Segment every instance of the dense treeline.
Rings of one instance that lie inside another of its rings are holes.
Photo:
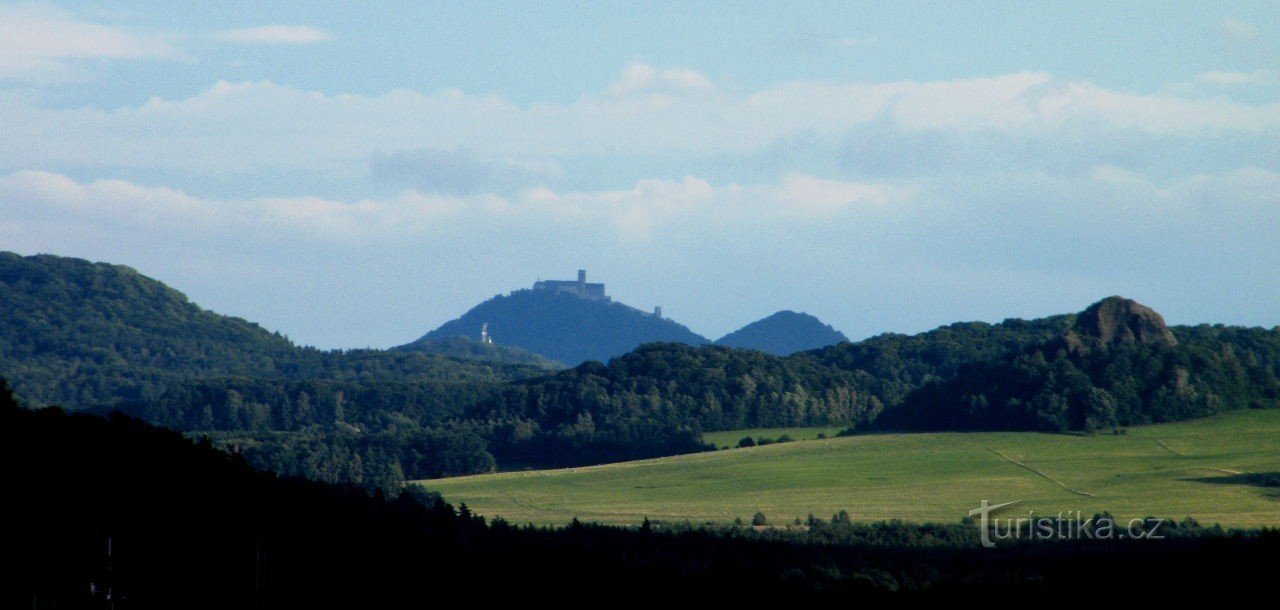
[[[458,359],[503,364],[527,365],[549,370],[564,369],[564,365],[541,355],[508,345],[486,344],[466,336],[454,336],[435,339],[421,339],[410,344],[393,348],[398,351],[420,352]]]
[[[883,406],[876,397],[857,391],[865,376],[829,369],[804,359],[786,359],[755,351],[668,343],[646,345],[605,364],[591,362],[552,376],[508,384],[502,392],[468,410],[469,419],[497,423],[491,436],[499,460],[506,456],[578,457],[589,461],[610,457],[644,457],[702,449],[701,432],[739,428],[820,425],[858,425],[873,420]]]
[[[228,378],[195,381],[170,387],[154,399],[116,404],[89,410],[103,415],[115,410],[168,428],[206,435],[220,445],[240,452],[254,465],[284,474],[335,483],[345,482],[371,489],[398,489],[406,480],[488,472],[496,467],[486,442],[461,417],[465,408],[501,391],[500,384],[423,381],[410,383],[386,381],[370,382],[292,381],[266,379]]]
[[[1233,408],[1275,406],[1280,372],[1280,331],[1212,326],[1167,328],[1157,313],[1121,297],[1106,298],[1083,312],[1029,321],[1011,319],[998,324],[959,323],[911,336],[890,334],[782,357],[756,351],[672,343],[648,344],[604,363],[591,361],[557,373],[548,362],[516,350],[494,350],[465,339],[425,340],[399,350],[327,352],[300,347],[251,323],[201,310],[179,293],[124,267],[53,257],[0,254],[0,296],[7,314],[0,322],[0,375],[11,376],[20,395],[36,405],[52,403],[104,413],[114,409],[192,434],[209,435],[263,467],[322,480],[388,487],[403,479],[485,472],[493,469],[599,463],[707,450],[702,432],[758,427],[837,426],[848,428],[1099,430],[1206,415]],[[534,300],[541,314],[572,317],[585,304],[574,296],[523,292],[495,303]],[[629,310],[650,325],[665,321]],[[415,352],[416,347],[457,357]]]
[[[1203,417],[1238,408],[1272,408],[1280,405],[1280,331],[1203,326],[1176,329],[1177,345],[1132,343],[1096,349],[1076,349],[1069,340],[1055,339],[1002,358],[963,365],[953,379],[926,384],[877,422],[880,427],[940,430],[994,429],[1092,432],[1129,426]]]
[[[347,431],[355,433],[379,431],[407,432],[464,415],[466,408],[502,391],[503,385],[494,382],[406,381],[298,381],[238,377],[198,380],[171,385],[152,399],[108,405],[92,409],[100,413],[118,410],[163,426],[187,431],[310,432]]]
[[[370,381],[452,380],[497,381],[543,374],[547,369],[521,362],[484,362],[424,353],[372,350],[324,351],[296,346],[284,337],[241,319],[215,314],[199,308],[179,292],[126,267],[46,255],[26,257],[0,251],[0,303],[4,303],[4,316],[0,323],[0,373],[13,381],[15,393],[33,403],[80,407],[153,399],[173,384],[201,378],[236,376],[291,380]]]
[[[843,371],[861,372],[867,380],[867,390],[885,405],[896,405],[912,392],[928,383],[955,377],[962,365],[997,359],[1031,345],[1042,343],[1065,333],[1072,323],[1073,315],[1060,315],[1036,320],[1009,319],[997,324],[978,322],[957,323],[914,335],[887,333],[859,342],[841,344],[796,355],[797,359],[811,359],[822,365]]]
[[[948,595],[1041,595],[1157,599],[1163,593],[1215,592],[1226,581],[1238,593],[1270,587],[1270,559],[1280,548],[1275,532],[1224,532],[1187,523],[1164,530],[1164,540],[1012,543],[994,550],[978,547],[975,525],[854,524],[842,515],[789,528],[708,527],[648,524],[632,529],[574,523],[564,529],[540,529],[487,521],[428,494],[407,492],[394,499],[253,470],[240,458],[121,415],[105,419],[48,409],[37,413],[16,408],[0,382],[0,461],[5,481],[23,501],[10,503],[7,552],[23,561],[11,562],[0,585],[0,606],[10,608],[397,607],[500,588],[527,601],[578,599],[590,603],[625,592],[629,599],[725,601],[773,596],[827,596],[831,600],[894,592]],[[1172,589],[1151,584],[1178,582]]]
[[[388,475],[465,474],[501,467],[577,465],[684,453],[708,449],[699,439],[702,432],[742,428],[838,425],[860,430],[870,425],[924,429],[974,429],[1097,430],[1202,416],[1233,408],[1274,405],[1280,361],[1280,332],[1209,326],[1173,329],[1182,339],[1178,345],[1134,344],[1074,352],[1063,338],[1073,332],[1074,315],[1039,320],[957,324],[914,336],[888,335],[782,358],[758,352],[710,346],[651,344],[604,364],[592,362],[549,376],[510,383],[348,383],[247,380],[215,381],[175,386],[156,400],[125,404],[127,412],[183,430],[243,432],[221,436],[227,444],[241,443],[250,457],[270,467],[323,480],[389,481]],[[425,468],[407,450],[416,432],[457,439],[454,445],[473,449],[469,459],[453,461],[479,469]],[[361,469],[339,468],[332,463],[356,455]]]

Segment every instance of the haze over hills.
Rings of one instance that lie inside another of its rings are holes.
[[[675,322],[662,317],[660,309],[650,313],[616,302],[605,295],[604,285],[585,282],[585,271],[579,271],[579,281],[538,281],[532,288],[495,296],[400,349],[418,349],[432,341],[461,336],[479,338],[485,324],[495,345],[514,346],[572,366],[591,360],[603,362],[626,353],[646,343],[667,342],[701,346],[711,341]]]
[[[722,346],[746,349],[754,349],[777,355],[783,356],[802,351],[816,349],[848,341],[845,335],[810,314],[784,310],[747,325],[719,339],[715,343]]]

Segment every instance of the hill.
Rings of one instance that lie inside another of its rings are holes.
[[[849,341],[843,334],[809,314],[786,311],[779,311],[765,318],[749,324],[717,340],[714,344],[728,347],[758,350],[777,355],[785,356],[797,352],[815,349]]]
[[[961,322],[913,336],[890,334],[785,356],[711,345],[677,324],[607,300],[599,284],[587,284],[589,299],[552,290],[526,290],[495,298],[415,343],[400,349],[327,352],[299,346],[252,323],[202,310],[180,293],[125,267],[50,256],[24,257],[0,254],[0,369],[27,402],[107,411],[116,409],[189,433],[213,435],[221,445],[242,450],[255,464],[298,475],[375,487],[395,487],[402,479],[468,474],[508,468],[583,465],[703,451],[705,431],[813,426],[859,429],[1092,431],[1200,417],[1228,410],[1280,405],[1280,331],[1217,326],[1167,327],[1155,311],[1119,297],[1107,298],[1080,313],[995,324]],[[629,350],[563,371],[504,342],[522,332],[552,348],[565,336],[581,349]],[[473,333],[487,321],[497,347],[449,335],[452,328]],[[672,334],[685,342],[651,342]]]
[[[609,523],[634,523],[644,518],[665,522],[726,523],[761,512],[773,523],[788,523],[811,514],[826,518],[842,510],[861,523],[899,518],[911,522],[955,522],[984,499],[996,502],[1019,500],[1017,514],[1057,515],[1060,511],[1082,511],[1085,517],[1105,511],[1124,519],[1153,515],[1177,519],[1190,516],[1206,524],[1255,527],[1280,525],[1280,410],[1245,410],[1201,420],[1128,429],[1127,434],[1087,436],[1013,432],[874,434],[793,442],[583,468],[495,474],[420,482],[453,502],[464,502],[478,513],[517,522],[562,523],[571,518]]]
[[[470,360],[482,362],[525,365],[538,367],[549,371],[565,368],[564,365],[538,354],[512,346],[489,344],[485,344],[465,336],[455,336],[436,339],[425,339],[395,348],[399,351],[417,352],[442,356],[463,360]]]
[[[881,427],[935,430],[998,429],[1090,432],[1120,427],[1190,419],[1246,407],[1261,408],[1280,406],[1280,330],[1240,329],[1217,333],[1187,329],[1185,340],[1177,338],[1181,330],[1169,328],[1154,310],[1123,297],[1108,297],[1072,318],[1068,327],[1056,337],[997,357],[962,366],[952,378],[930,381],[888,411],[876,424]]]
[[[603,362],[632,350],[645,343],[668,342],[702,345],[710,341],[677,323],[613,301],[584,299],[573,295],[545,290],[519,290],[506,295],[499,295],[474,307],[458,318],[448,322],[400,349],[412,349],[425,342],[459,336],[468,337],[478,336],[482,325],[487,323],[495,344],[517,347],[572,366],[591,360]]]
[[[221,315],[200,308],[181,293],[128,267],[49,255],[23,256],[3,251],[0,256],[0,374],[10,379],[18,395],[34,404],[56,404],[77,408],[148,398],[172,384],[188,380],[228,376],[289,379],[371,380],[375,379],[496,380],[540,374],[544,369],[523,364],[482,363],[437,355],[360,350],[345,352],[330,352],[296,346],[286,338],[240,318]]]

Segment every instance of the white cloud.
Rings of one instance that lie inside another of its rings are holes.
[[[224,235],[246,231],[265,239],[280,231],[309,238],[334,239],[349,242],[427,232],[437,218],[452,214],[465,207],[467,202],[451,198],[430,196],[409,192],[387,200],[364,200],[345,202],[316,197],[293,197],[222,200],[199,198],[171,188],[144,186],[121,180],[103,180],[81,183],[59,174],[40,171],[19,171],[0,179],[0,196],[10,217],[49,220],[71,224],[89,224],[109,230],[171,233],[177,235],[195,234]]]
[[[23,171],[0,177],[0,241],[8,250],[53,252],[129,264],[189,291],[202,305],[257,320],[308,342],[348,346],[404,342],[498,291],[525,285],[536,274],[584,266],[608,282],[618,300],[642,306],[659,303],[697,331],[717,334],[752,319],[740,310],[744,300],[762,308],[804,307],[853,335],[892,330],[913,330],[974,314],[1043,315],[1114,293],[1189,309],[1164,312],[1179,321],[1217,320],[1193,308],[1226,303],[1255,323],[1273,320],[1280,287],[1268,277],[1280,264],[1273,233],[1280,220],[1280,172],[1258,167],[1159,181],[1129,169],[1103,165],[1080,179],[1027,172],[994,176],[944,176],[900,182],[841,182],[798,173],[761,185],[718,184],[698,177],[641,180],[626,189],[557,191],[539,187],[510,196],[441,197],[410,191],[384,198],[343,200],[311,197],[220,199],[120,180],[78,181],[53,172]],[[371,336],[366,328],[336,332],[334,320],[369,319],[398,319]],[[896,317],[880,311],[868,322],[869,308],[890,308]],[[851,301],[850,290],[876,298]]]
[[[265,26],[228,30],[215,33],[215,38],[225,42],[250,45],[286,45],[309,44],[333,40],[332,34],[317,28],[306,26],[280,25]]]
[[[106,59],[121,60],[172,60],[186,57],[160,35],[130,32],[120,28],[81,20],[69,13],[44,6],[0,6],[0,78],[41,82],[55,82],[84,78],[75,65],[76,60]]]
[[[0,178],[0,196],[6,215],[17,218],[42,218],[144,231],[212,233],[257,233],[268,239],[282,232],[308,239],[333,239],[355,243],[417,237],[454,229],[464,218],[500,222],[517,221],[535,226],[550,222],[591,225],[625,242],[644,242],[670,226],[704,221],[722,224],[767,222],[805,223],[828,219],[861,206],[877,206],[906,197],[910,190],[883,184],[825,180],[801,174],[788,175],[780,184],[750,187],[733,184],[717,187],[699,178],[639,180],[632,189],[556,192],[541,186],[509,197],[486,194],[463,196],[432,195],[410,190],[390,198],[344,201],[315,197],[287,197],[236,199],[206,199],[165,187],[151,187],[120,180],[79,182],[58,173],[24,170]]]
[[[989,133],[1017,137],[1030,133],[1048,134],[1072,125],[1090,125],[1094,136],[1107,141],[1117,129],[1171,137],[1201,138],[1230,133],[1262,134],[1280,129],[1280,103],[1244,103],[1224,97],[1198,98],[1116,91],[1085,81],[1063,81],[1042,73],[1019,73],[994,77],[918,83],[909,81],[877,84],[816,82],[791,83],[740,94],[723,92],[694,70],[663,70],[631,63],[604,95],[586,95],[571,103],[519,106],[500,97],[443,90],[428,94],[400,89],[380,95],[330,95],[269,82],[219,83],[187,99],[154,98],[139,106],[114,109],[43,109],[29,98],[0,96],[0,168],[71,166],[137,167],[220,173],[297,169],[355,176],[365,175],[370,157],[377,151],[466,149],[483,158],[552,159],[566,155],[668,154],[674,152],[736,154],[762,150],[782,138],[804,133],[835,139],[855,129],[886,121],[903,132]]]

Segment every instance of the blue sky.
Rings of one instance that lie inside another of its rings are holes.
[[[618,299],[645,309],[660,303],[668,315],[713,338],[782,308],[812,312],[855,338],[887,331],[911,332],[958,320],[1030,317],[1075,310],[1112,293],[1138,298],[1177,323],[1208,322],[1275,326],[1280,284],[1280,6],[1273,2],[385,3],[0,3],[0,248],[122,262],[169,283],[210,309],[251,319],[319,347],[381,347],[409,341],[491,295],[585,268]]]

